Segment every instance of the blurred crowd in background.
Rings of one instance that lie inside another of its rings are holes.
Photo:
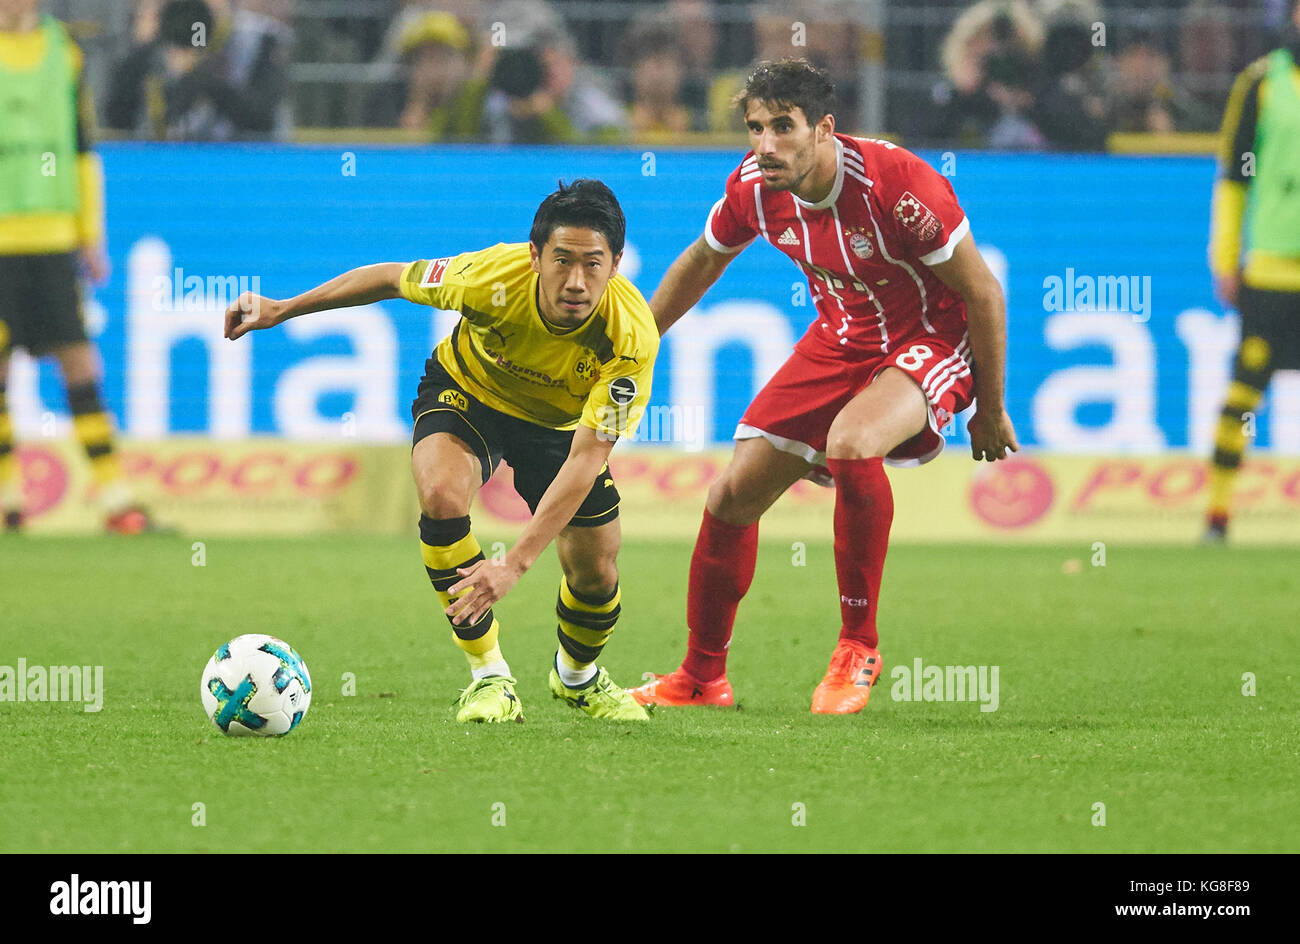
[[[1149,0],[1140,4],[1074,0],[554,0],[45,0],[41,9],[68,22],[85,53],[102,129],[126,137],[181,140],[295,139],[311,128],[401,128],[407,140],[543,143],[690,140],[693,136],[744,131],[731,100],[755,61],[803,55],[830,72],[837,86],[839,130],[894,136],[908,145],[1100,151],[1111,132],[1215,131],[1235,73],[1279,43],[1290,0]]]

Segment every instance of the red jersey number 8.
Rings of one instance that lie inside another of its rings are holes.
[[[896,363],[901,367],[907,370],[916,370],[920,368],[924,361],[933,356],[933,351],[929,346],[922,344],[915,344],[896,359]]]

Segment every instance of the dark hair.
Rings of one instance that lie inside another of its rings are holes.
[[[813,125],[826,115],[833,113],[835,104],[834,86],[827,73],[803,58],[785,58],[774,62],[761,62],[749,75],[744,87],[734,100],[743,115],[751,101],[758,101],[785,111],[797,107],[802,110],[809,125]]]
[[[170,0],[160,13],[158,36],[164,45],[189,47],[193,45],[193,31],[195,26],[201,23],[206,34],[212,32],[214,21],[212,11],[204,0]]]
[[[562,226],[572,226],[588,228],[600,233],[606,238],[613,256],[617,257],[624,247],[626,227],[624,214],[613,192],[601,181],[593,179],[577,179],[567,186],[560,180],[557,190],[548,196],[537,209],[529,239],[540,251],[545,245],[555,228]]]

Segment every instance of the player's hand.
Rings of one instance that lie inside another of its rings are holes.
[[[1240,279],[1237,273],[1229,275],[1214,277],[1215,294],[1224,306],[1236,309],[1240,284]]]
[[[977,408],[967,425],[971,442],[972,458],[977,461],[984,459],[991,462],[1008,457],[1007,450],[1018,451],[1019,446],[1012,423],[1005,410],[1000,408],[995,411],[983,411]]]
[[[522,575],[523,570],[507,560],[480,560],[465,568],[456,568],[462,579],[447,590],[452,597],[465,593],[447,607],[446,612],[457,625],[470,625],[479,620],[494,604],[505,596]]]
[[[110,268],[108,258],[102,246],[96,245],[82,246],[79,252],[79,259],[85,276],[92,285],[99,285],[105,282],[109,276]]]
[[[234,340],[253,330],[269,328],[279,324],[283,319],[281,312],[281,302],[245,291],[226,309],[224,335],[228,339]]]

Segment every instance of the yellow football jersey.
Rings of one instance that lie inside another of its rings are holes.
[[[569,430],[581,424],[608,435],[627,437],[635,431],[649,399],[660,335],[646,300],[623,275],[614,275],[586,321],[573,329],[558,329],[542,319],[537,302],[539,276],[531,267],[528,243],[504,244],[440,259],[414,261],[402,271],[401,293],[407,300],[462,314],[453,332],[438,345],[435,354],[442,367],[469,393],[494,410],[546,427]]]

